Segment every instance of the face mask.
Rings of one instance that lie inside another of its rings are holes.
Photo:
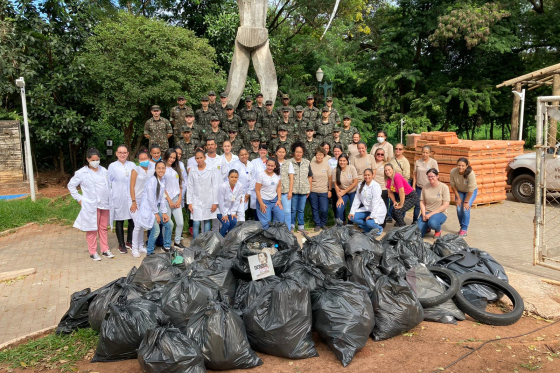
[[[157,162],[161,160],[161,155],[158,159],[154,159],[152,156],[152,160],[155,162]]]
[[[377,139],[378,143],[383,143],[385,140],[385,138],[383,137],[378,137]]]
[[[93,168],[98,168],[98,167],[100,163],[100,161],[98,160],[96,161],[89,161],[89,165]]]
[[[140,165],[140,166],[144,167],[148,167],[150,162],[149,160],[145,160],[147,161],[143,161],[139,163]]]

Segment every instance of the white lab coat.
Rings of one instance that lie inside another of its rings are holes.
[[[232,164],[239,159],[237,155],[232,154],[231,162],[230,160],[229,163],[225,157],[225,153],[221,155],[222,161],[221,168],[220,168],[223,181],[227,181],[228,177],[229,169],[230,165]]]
[[[109,165],[108,172],[108,178],[111,190],[112,208],[113,206],[112,216],[112,220],[121,221],[127,220],[132,218],[131,216],[128,202],[130,193],[130,182],[131,172],[136,166],[133,162],[127,161],[123,164],[119,161],[115,161]]]
[[[142,200],[139,208],[140,212],[137,220],[135,220],[135,224],[139,224],[143,229],[152,229],[154,224],[155,215],[160,210],[162,214],[167,212],[167,205],[165,199],[165,177],[160,182],[160,192],[159,196],[156,196],[157,190],[157,184],[158,182],[157,175],[149,178],[145,185],[145,187],[142,196]]]
[[[239,181],[235,184],[233,192],[229,184],[229,180],[220,185],[218,195],[218,202],[220,213],[222,216],[229,215],[238,215],[244,214],[244,195],[243,187]]]
[[[95,192],[95,185],[92,173],[94,172],[87,165],[76,171],[76,172],[69,182],[67,186],[72,196],[76,201],[81,202],[81,210],[73,226],[82,231],[98,231],[97,220],[97,210],[99,206],[99,201]],[[101,166],[98,166],[98,172],[105,177],[109,204],[109,210],[111,211],[111,205],[110,190],[108,178],[108,170]],[[80,195],[77,190],[78,185],[81,187],[82,194]],[[112,230],[112,219],[109,219],[110,224]]]
[[[266,170],[266,164],[262,162],[261,158],[257,158],[250,162],[252,163],[254,167],[253,178],[253,185],[255,184],[257,176],[263,171]],[[252,189],[251,196],[250,206],[253,210],[254,209],[258,208],[256,207],[257,197],[254,188]]]
[[[370,217],[378,224],[382,224],[385,220],[387,209],[381,197],[382,193],[380,185],[373,179],[370,185],[365,184],[361,194],[359,191],[361,184],[359,183],[353,203],[351,207],[350,214],[354,214],[357,212],[370,212]]]
[[[228,172],[233,169],[237,170],[239,174],[238,185],[239,183],[242,187],[244,195],[248,194],[251,195],[254,193],[255,185],[255,177],[254,164],[248,161],[246,166],[241,161],[237,160],[237,161],[230,164],[228,168]],[[248,210],[248,202],[244,202],[244,210]],[[245,221],[243,220],[237,219],[240,221]]]
[[[207,164],[205,170],[199,170],[198,167],[191,168],[188,176],[187,189],[187,204],[193,204],[192,220],[199,221],[214,219],[217,217],[218,209],[213,212],[210,210],[213,204],[218,204],[218,190],[222,181],[220,171],[214,168],[213,170]]]
[[[135,197],[137,209],[134,213],[130,212],[132,218],[135,224],[139,224],[138,220],[140,217],[140,208],[146,183],[154,174],[155,170],[154,168],[150,169],[150,168],[146,171],[140,166],[136,166],[134,169],[137,174],[135,186]],[[129,192],[127,196],[129,207],[130,208],[132,204],[132,200]]]

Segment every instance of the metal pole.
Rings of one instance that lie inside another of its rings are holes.
[[[519,134],[518,140],[520,141],[522,140],[523,124],[524,114],[525,98],[526,90],[524,89],[522,90],[521,105],[521,111],[519,120],[519,124],[518,128]]]
[[[35,186],[33,168],[31,154],[31,150],[29,130],[27,111],[25,89],[25,87],[20,87],[21,91],[22,105],[23,114],[24,118],[25,142],[25,155],[27,160],[28,178],[30,185],[30,193],[32,201],[36,202],[35,190]]]
[[[542,197],[541,180],[543,156],[542,146],[543,138],[543,115],[542,111],[544,104],[540,100],[537,104],[536,127],[536,163],[535,186],[535,213],[534,236],[534,241],[533,264],[534,266],[540,262],[540,255],[539,251],[541,243],[540,238],[541,234],[542,212]]]

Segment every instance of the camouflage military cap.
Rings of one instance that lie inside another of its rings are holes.
[[[284,112],[289,112],[290,110],[290,108],[288,107],[283,107],[282,110]]]
[[[183,96],[179,96],[178,95],[177,100],[185,100],[185,97]]]
[[[263,97],[264,96],[262,92],[258,92],[260,93],[257,93],[256,97],[258,98],[259,97]]]
[[[295,107],[295,111],[298,112],[303,112],[304,110],[302,106],[299,105]]]
[[[311,131],[309,130],[313,131],[315,130],[314,126],[312,124],[308,124],[306,127],[306,131]]]
[[[217,117],[219,116],[211,116],[210,119],[211,123],[213,121],[219,121],[221,120]]]
[[[271,100],[267,100],[265,103],[265,105],[273,105],[273,102]]]
[[[250,141],[260,141],[260,137],[258,133],[255,132],[251,134]]]
[[[187,109],[185,116],[193,116],[195,115],[193,110],[191,109]]]
[[[226,131],[226,132],[231,133],[236,133],[239,131],[233,126],[231,126],[227,128]]]
[[[256,113],[248,113],[246,117],[246,120],[249,121],[256,121],[257,117]]]
[[[322,108],[322,112],[329,112],[329,108],[326,106],[325,106]]]
[[[226,104],[226,105],[225,109],[228,110],[233,110],[234,108],[232,104]]]
[[[327,97],[325,101],[333,101],[332,97]]]
[[[287,127],[284,125],[279,125],[278,127],[278,131],[288,131]]]
[[[223,93],[220,93],[220,97],[223,98],[227,98],[228,96],[225,92],[221,92]]]
[[[209,100],[208,96],[202,96],[200,100],[201,101],[209,101]]]
[[[246,102],[250,102],[253,101],[251,96],[246,96],[244,101]]]
[[[192,128],[188,126],[184,125],[181,128],[181,132],[192,132]]]
[[[209,91],[208,94],[208,96],[216,96],[216,95],[215,91]]]
[[[285,99],[290,99],[289,94],[283,94],[282,97],[283,101]]]
[[[343,119],[351,119],[351,116],[347,114],[343,116]]]
[[[340,132],[341,131],[340,127],[335,126],[333,129],[333,132]]]
[[[308,100],[314,99],[314,96],[312,95],[308,95],[307,97],[307,101]]]
[[[151,111],[155,111],[157,110],[161,111],[160,106],[158,105],[152,105],[151,107]]]

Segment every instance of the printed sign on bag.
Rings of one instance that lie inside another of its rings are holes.
[[[270,254],[262,252],[256,255],[250,256],[248,257],[248,261],[250,268],[253,281],[261,279],[271,276],[275,275],[272,260]]]

